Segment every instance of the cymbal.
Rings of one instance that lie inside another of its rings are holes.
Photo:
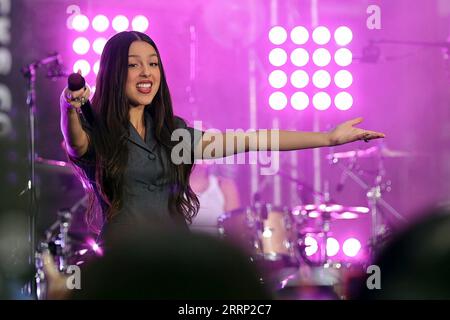
[[[369,208],[360,206],[344,206],[337,204],[319,204],[321,205],[307,204],[309,205],[297,206],[293,208],[292,213],[295,216],[299,216],[303,218],[310,218],[314,219],[319,218],[337,220],[347,220],[356,219],[369,213]]]
[[[387,158],[400,158],[409,157],[413,156],[413,153],[405,151],[397,150],[390,149],[386,147],[381,148],[377,146],[374,146],[369,148],[361,150],[352,150],[338,153],[334,153],[327,155],[327,159],[331,160],[336,159],[359,158],[366,158],[379,156]]]

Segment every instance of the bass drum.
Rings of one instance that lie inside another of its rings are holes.
[[[237,209],[233,211],[225,213],[219,217],[218,222],[219,233],[222,238],[233,243],[238,246],[255,259],[263,261],[280,262],[292,264],[296,264],[298,260],[295,248],[296,240],[295,236],[296,234],[289,208],[276,207],[269,204],[265,204],[258,207],[248,207]]]

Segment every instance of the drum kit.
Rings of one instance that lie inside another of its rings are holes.
[[[407,222],[382,196],[382,191],[390,191],[390,181],[384,181],[385,173],[383,162],[384,158],[409,157],[408,152],[389,150],[381,145],[362,150],[355,150],[337,153],[331,153],[327,157],[331,165],[337,165],[342,169],[344,174],[351,178],[358,186],[362,188],[367,199],[367,206],[346,206],[332,202],[320,192],[324,201],[317,204],[308,204],[290,207],[279,207],[263,201],[258,198],[253,205],[222,214],[218,219],[218,230],[220,237],[235,244],[244,250],[252,261],[262,265],[264,269],[275,273],[286,268],[300,269],[305,265],[314,268],[351,268],[355,265],[368,265],[388,238],[388,229],[384,215],[388,212],[402,222]],[[368,243],[364,247],[366,253],[363,261],[354,259],[341,260],[338,256],[328,254],[328,241],[333,235],[332,225],[339,221],[341,225],[362,219],[367,220],[371,232]],[[361,178],[361,171],[356,172],[355,163],[359,158],[374,158],[378,160],[378,167],[371,185]],[[347,159],[351,163],[347,166],[343,166],[340,162]],[[310,255],[311,249],[315,249],[318,254]],[[280,280],[284,287],[287,278]],[[311,243],[311,238],[319,239]]]
[[[36,297],[39,301],[47,299],[47,282],[46,275],[44,271],[44,252],[50,253],[56,268],[63,274],[67,272],[69,267],[75,265],[79,266],[88,261],[98,254],[99,249],[92,246],[95,242],[89,233],[80,233],[73,228],[73,216],[78,206],[82,206],[87,199],[83,198],[70,209],[65,209],[59,210],[56,221],[45,231],[44,236],[38,244],[35,253],[35,269]]]
[[[276,207],[268,203],[259,203],[254,206],[250,206],[225,213],[218,218],[218,226],[219,234],[225,239],[240,247],[255,259],[265,261],[277,261],[285,265],[291,266],[300,265],[302,261],[312,265],[318,264],[322,265],[330,262],[327,256],[327,251],[323,250],[323,256],[318,263],[309,260],[306,254],[309,245],[305,239],[310,235],[315,235],[323,239],[324,244],[330,235],[330,222],[337,220],[345,220],[358,219],[369,214],[369,207],[347,207],[332,203],[316,205],[311,204],[299,206],[290,209],[286,207]]]
[[[96,253],[90,242],[95,243],[94,239],[94,235],[85,230],[81,231],[74,222],[74,216],[88,207],[88,197],[85,195],[69,208],[60,209],[57,213],[56,221],[49,227],[45,230],[43,235],[37,245],[34,256],[35,266],[36,271],[35,276],[35,293],[36,299],[41,300],[47,299],[47,281],[44,269],[44,258],[43,254],[47,252],[51,254],[54,263],[59,272],[65,274],[69,266],[82,264],[96,255]],[[49,171],[53,173],[61,174],[70,176],[74,174],[74,170],[70,164],[64,161],[48,159],[37,156],[35,158],[36,168],[41,171]]]

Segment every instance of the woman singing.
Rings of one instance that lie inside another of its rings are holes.
[[[79,111],[83,103],[90,98],[89,87],[73,92],[66,88],[61,95],[61,128],[69,157],[86,181],[92,200],[87,216],[92,220],[96,213],[101,213],[104,221],[100,238],[107,239],[137,226],[187,226],[198,211],[199,201],[189,185],[192,163],[179,163],[172,158],[172,150],[179,142],[172,139],[174,130],[184,128],[191,134],[190,147],[192,152],[190,156],[200,158],[210,143],[240,140],[243,133],[211,133],[199,131],[187,126],[182,119],[174,116],[170,94],[160,54],[155,43],[146,35],[139,32],[127,31],[116,34],[108,41],[102,53],[95,91],[92,102],[93,123],[88,123]],[[252,132],[249,138],[257,142],[236,146],[224,145],[223,150],[212,157],[227,156],[238,153],[263,149],[295,150],[337,145],[362,140],[382,138],[385,134],[353,127],[363,120],[359,118],[343,123],[330,132],[277,131],[278,141],[268,139],[268,145],[262,146],[261,131]],[[266,137],[271,136],[272,130],[268,130]]]

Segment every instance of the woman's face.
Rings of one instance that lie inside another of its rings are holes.
[[[155,96],[159,88],[161,75],[159,67],[159,62],[155,48],[146,42],[142,41],[134,41],[129,48],[128,65],[128,74],[126,84],[126,95],[132,107],[143,106],[150,104]]]

